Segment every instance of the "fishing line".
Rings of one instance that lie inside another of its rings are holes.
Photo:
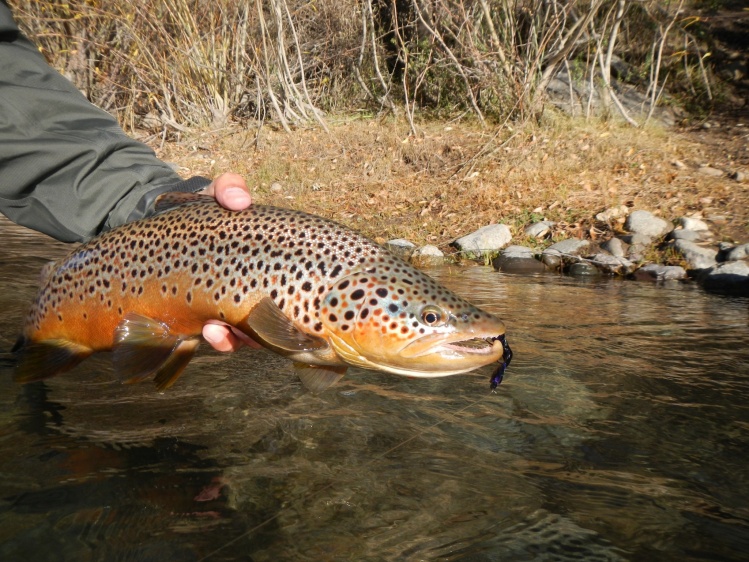
[[[472,407],[483,402],[493,395],[490,393],[470,402],[466,405],[453,412],[449,412],[441,419],[431,424],[416,432],[411,436],[400,442],[384,452],[374,456],[355,468],[366,467],[371,464],[384,458],[394,451],[415,440],[449,420],[449,416],[455,417],[463,413]],[[291,508],[299,508],[303,499],[299,499],[280,510],[274,515],[262,522],[247,530],[218,548],[197,560],[200,562],[207,560],[221,551],[247,537],[268,524],[279,518],[282,512]],[[336,477],[341,473],[348,469],[342,468],[334,474],[329,483],[311,494],[304,496],[305,501],[320,494],[332,488],[337,481]]]

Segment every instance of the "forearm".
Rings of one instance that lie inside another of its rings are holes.
[[[64,241],[84,240],[104,230],[144,216],[157,195],[170,190],[195,191],[210,184],[210,180],[198,177],[186,183],[166,164],[160,161],[149,147],[128,137],[109,114],[91,105],[66,79],[49,67],[33,45],[19,34],[6,33],[0,39],[0,182],[0,211],[16,222],[43,232]]]

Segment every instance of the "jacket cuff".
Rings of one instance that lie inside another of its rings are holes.
[[[179,192],[194,193],[206,188],[210,184],[212,180],[201,176],[196,176],[186,180],[172,184],[164,185],[149,191],[143,195],[138,204],[128,217],[128,222],[149,216],[154,213],[154,204],[159,195],[169,192]]]

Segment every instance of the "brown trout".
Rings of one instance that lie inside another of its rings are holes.
[[[341,378],[348,364],[412,377],[433,377],[463,373],[501,360],[509,361],[504,322],[461,299],[424,274],[361,235],[334,222],[293,210],[256,205],[240,212],[226,210],[209,197],[190,194],[171,194],[161,201],[155,215],[109,231],[84,244],[45,271],[41,289],[27,317],[23,333],[14,349],[20,353],[15,377],[22,382],[40,380],[69,370],[94,352],[112,350],[115,371],[122,380],[132,383],[152,376],[159,391],[174,384],[198,348],[203,324],[209,320],[220,320],[268,348],[293,360],[303,383],[314,392],[320,392]]]

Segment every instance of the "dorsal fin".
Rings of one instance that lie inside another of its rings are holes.
[[[209,195],[196,193],[176,192],[166,192],[158,197],[154,205],[154,209],[155,213],[161,213],[189,203],[210,202],[216,203],[215,198]]]

